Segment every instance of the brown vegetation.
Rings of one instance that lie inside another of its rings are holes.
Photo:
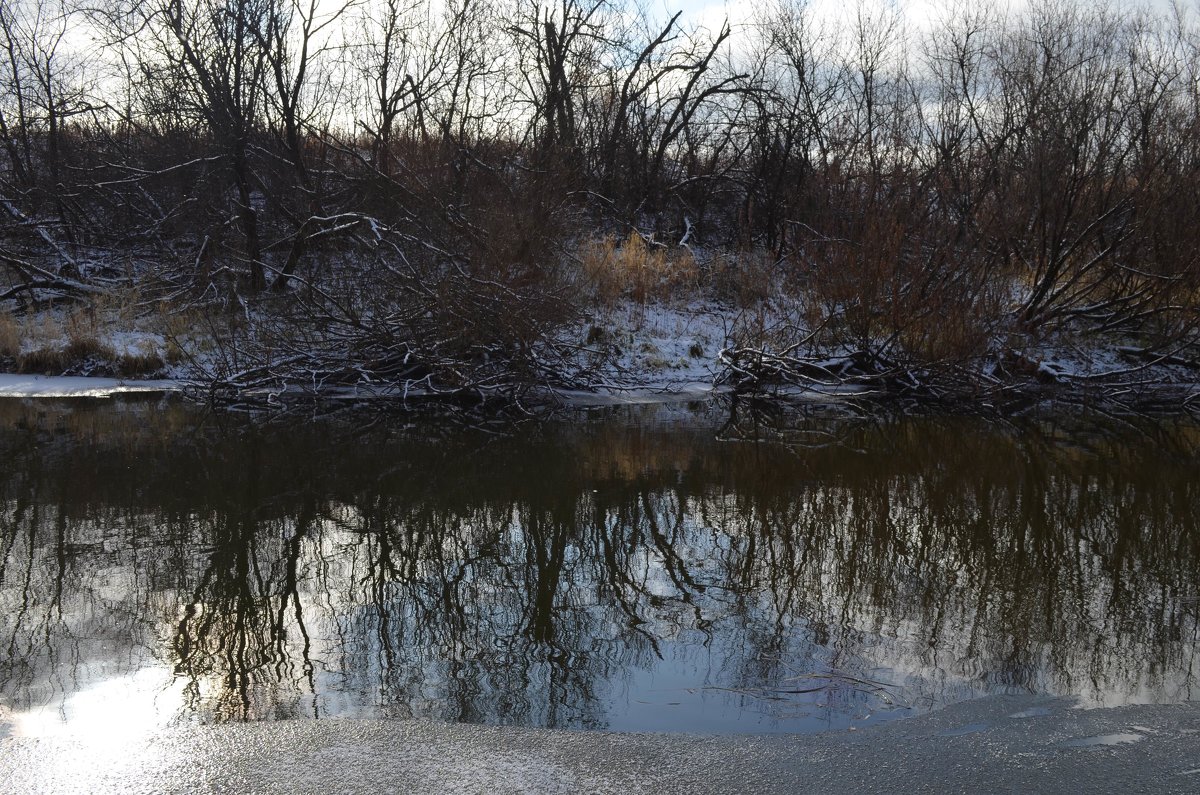
[[[6,313],[0,313],[0,359],[14,359],[21,353],[21,335],[19,326],[12,316]]]
[[[1013,18],[964,8],[918,37],[887,6],[861,6],[840,26],[825,26],[798,0],[778,0],[741,31],[688,28],[685,18],[640,16],[615,0],[412,3],[306,7],[275,0],[127,0],[97,8],[58,0],[23,0],[0,11],[0,267],[8,275],[0,301],[21,310],[63,300],[84,301],[130,286],[204,325],[209,376],[228,387],[417,384],[436,391],[512,394],[559,378],[572,351],[557,334],[587,299],[644,303],[688,292],[716,297],[755,311],[768,301],[786,322],[738,341],[728,360],[744,376],[764,356],[794,374],[831,350],[853,357],[865,379],[907,373],[907,382],[934,388],[1060,336],[1114,335],[1148,353],[1194,361],[1200,272],[1200,27],[1183,13],[1168,17],[1048,0]],[[105,44],[86,52],[68,48],[66,25],[91,26]]]

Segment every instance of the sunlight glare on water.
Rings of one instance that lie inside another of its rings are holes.
[[[168,672],[160,668],[143,668],[130,674],[105,679],[69,693],[44,705],[11,714],[11,736],[38,737],[66,737],[81,745],[102,753],[127,747],[133,741],[148,739],[157,731],[171,724],[183,704],[182,683],[174,682]]]

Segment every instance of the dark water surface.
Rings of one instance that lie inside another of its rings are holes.
[[[720,732],[822,731],[911,715],[990,692],[1029,692],[1076,696],[1085,704],[1188,701],[1200,696],[1197,637],[1200,608],[1200,432],[1193,424],[1061,419],[1006,425],[956,417],[877,421],[795,418],[791,444],[732,441],[720,407],[692,411],[651,407],[572,417],[497,436],[429,420],[354,426],[329,422],[260,427],[157,402],[0,402],[0,735],[81,732],[112,739],[178,722],[387,716],[548,727]]]

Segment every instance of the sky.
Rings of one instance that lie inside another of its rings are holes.
[[[752,17],[755,8],[764,3],[736,0],[659,0],[658,5],[662,6],[665,12],[684,11],[684,17],[710,28],[717,28],[726,17],[734,24],[746,21]],[[975,5],[969,0],[900,0],[893,2],[918,29],[926,27],[954,5]],[[854,0],[810,0],[809,6],[819,18],[835,19],[847,13],[852,13],[857,4]],[[1132,7],[1144,6],[1164,12],[1170,8],[1172,0],[1144,0],[1129,2],[1119,3]],[[985,0],[990,7],[1005,5],[1015,9],[1028,5],[1028,0]],[[1183,0],[1183,5],[1190,8],[1193,12],[1200,11],[1200,0]],[[884,0],[868,0],[869,3],[877,4]]]

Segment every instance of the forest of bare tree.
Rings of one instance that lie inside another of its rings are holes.
[[[636,340],[608,322],[612,307],[675,305],[723,317],[718,344],[691,346],[720,382],[749,391],[783,384],[846,383],[888,394],[990,401],[1055,385],[1143,397],[1150,381],[1184,383],[1200,368],[1200,27],[1195,12],[1043,0],[1007,13],[962,3],[917,24],[892,4],[858,3],[834,19],[794,0],[766,3],[747,22],[710,27],[615,0],[0,0],[0,358],[18,371],[152,375],[185,371],[212,395],[386,387],[390,393],[519,398],[541,388],[594,386]],[[116,346],[113,330],[148,329],[138,346]]]

